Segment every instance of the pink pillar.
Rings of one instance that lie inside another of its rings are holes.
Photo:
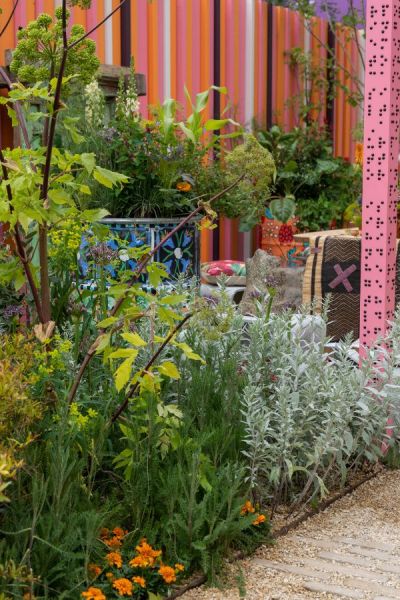
[[[400,96],[400,0],[369,0],[367,4],[365,97],[364,102],[364,150],[362,224],[362,256],[360,326],[360,341],[362,346],[371,345],[376,337],[385,332],[388,319],[392,319],[395,303],[397,196],[397,169],[399,148]]]

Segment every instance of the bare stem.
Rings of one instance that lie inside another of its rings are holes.
[[[187,314],[176,326],[170,333],[158,349],[153,355],[146,365],[140,372],[138,377],[138,381],[131,387],[126,396],[124,400],[117,409],[113,415],[111,419],[111,423],[113,423],[117,420],[128,405],[129,401],[135,394],[140,384],[139,379],[150,369],[166,347],[177,333],[183,326],[192,316],[192,314]]]
[[[122,0],[120,4],[107,15],[98,23],[91,29],[83,35],[77,40],[69,45],[68,49],[71,49],[82,42],[93,33],[118,11],[120,10],[127,0]]]

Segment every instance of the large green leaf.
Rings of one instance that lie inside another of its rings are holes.
[[[284,198],[275,199],[270,202],[269,208],[272,214],[273,218],[284,223],[291,219],[294,215],[296,207],[295,201],[293,196],[287,196]]]

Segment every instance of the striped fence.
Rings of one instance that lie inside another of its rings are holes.
[[[296,72],[288,65],[287,50],[297,47],[311,53],[316,64],[325,58],[326,51],[320,41],[326,42],[345,69],[340,76],[343,84],[348,85],[348,74],[359,74],[361,67],[355,43],[349,41],[344,28],[338,29],[335,36],[328,36],[328,23],[316,17],[308,28],[300,14],[286,8],[269,5],[263,0],[135,0],[127,1],[119,12],[93,34],[101,63],[128,66],[132,54],[135,58],[137,71],[146,74],[147,95],[141,99],[142,113],[147,115],[147,105],[161,102],[168,97],[174,97],[187,107],[184,91],[185,84],[192,96],[213,84],[227,86],[235,117],[250,128],[254,118],[262,127],[278,123],[289,129],[297,124],[296,111],[286,103],[288,99],[299,93],[302,84]],[[239,233],[237,222],[221,219],[219,230],[202,232],[202,259],[221,258],[242,258],[251,254],[257,242],[257,235]],[[321,123],[327,121],[332,126],[336,153],[352,159],[354,149],[352,132],[361,115],[347,103],[344,92],[340,90],[332,108],[319,115]],[[60,0],[20,0],[10,27],[0,41],[0,62],[4,63],[4,51],[15,46],[17,30],[43,11],[52,13]],[[72,9],[72,22],[80,23],[89,29],[119,4],[119,0],[93,0],[90,10]],[[209,107],[209,116],[218,117],[226,106],[227,99],[215,96]],[[0,27],[12,9],[14,0],[3,0]]]

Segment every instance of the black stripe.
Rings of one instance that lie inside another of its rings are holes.
[[[213,65],[214,77],[214,85],[220,86],[221,82],[221,11],[220,0],[214,0],[214,29],[213,33],[214,55]],[[220,225],[218,222],[218,227],[213,230],[213,260],[219,260],[220,231]],[[214,99],[213,113],[214,119],[221,119],[221,111],[220,96],[219,92],[214,91],[213,101]]]
[[[131,58],[132,54],[131,53],[131,0],[127,0],[122,6],[120,10],[121,34],[121,66],[130,66]]]
[[[266,94],[266,123],[267,129],[271,128],[272,124],[272,82],[274,77],[273,68],[273,4],[268,4],[267,13],[267,29],[266,33],[267,37],[267,64],[266,83],[267,87]]]
[[[315,275],[317,264],[317,263],[319,252],[315,252],[314,254],[314,258],[312,267],[311,280],[311,304],[313,303],[315,294]],[[315,239],[314,248],[314,249],[318,249],[319,245],[320,236],[319,236]],[[313,250],[311,247],[311,251]]]

